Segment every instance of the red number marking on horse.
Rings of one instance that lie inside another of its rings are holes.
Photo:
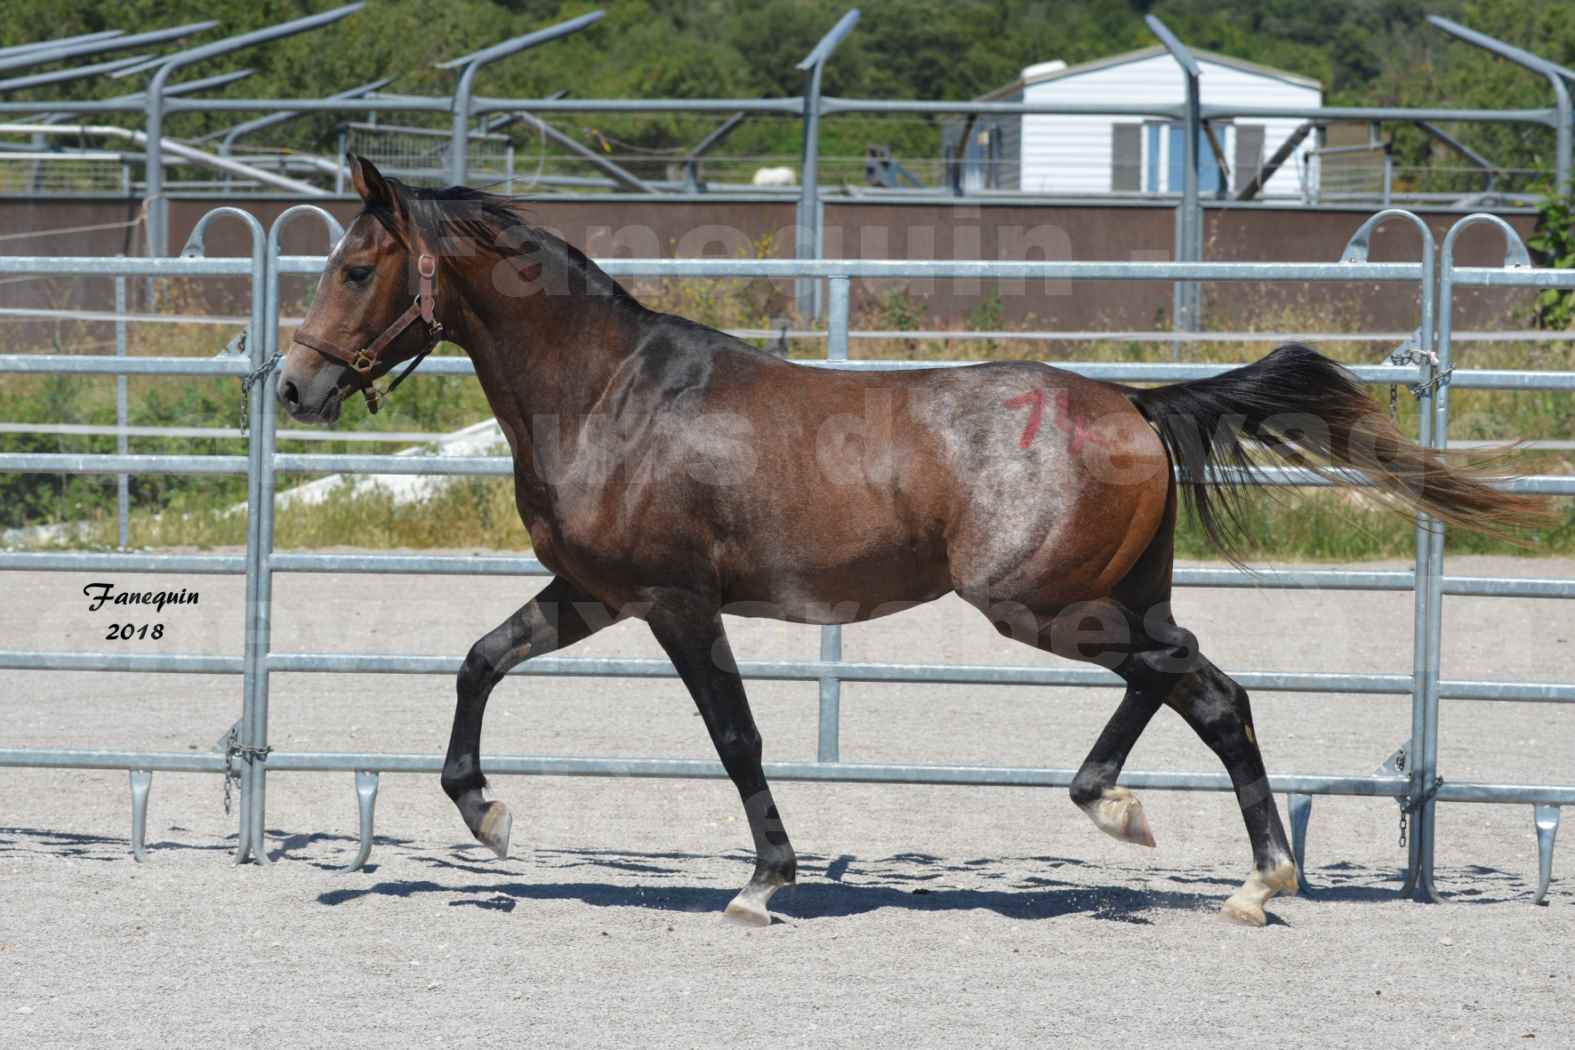
[[[1070,405],[1070,392],[1064,389],[1057,392],[1055,402],[1057,413],[1055,424],[1058,429],[1071,434],[1070,452],[1077,454],[1085,443],[1106,446],[1110,443],[1094,429],[1086,425],[1084,421],[1074,417]]]
[[[1019,442],[1021,449],[1029,448],[1041,425],[1045,399],[1044,390],[1037,388],[1003,402],[1003,406],[1012,409],[1030,407],[1029,418]]]

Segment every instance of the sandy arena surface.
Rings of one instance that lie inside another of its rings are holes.
[[[1403,857],[1392,800],[1317,799],[1307,858],[1316,896],[1272,902],[1268,929],[1241,929],[1218,918],[1217,907],[1246,874],[1250,854],[1233,798],[1221,794],[1144,793],[1159,848],[1149,851],[1107,840],[1056,790],[779,783],[775,792],[801,861],[800,887],[773,902],[779,923],[753,932],[724,924],[719,912],[749,872],[747,825],[727,782],[498,777],[494,788],[515,812],[513,856],[501,862],[471,841],[433,776],[384,776],[371,867],[352,874],[356,807],[350,774],[277,774],[269,780],[269,869],[233,867],[218,777],[160,773],[154,778],[147,864],[131,862],[126,774],[0,769],[0,1047],[804,1046],[1269,1047],[1575,1047],[1575,832],[1566,828],[1549,907],[1533,908],[1537,854],[1530,806],[1440,806],[1438,883],[1451,902],[1429,907],[1395,899]],[[1077,766],[1115,704],[1114,691],[845,684],[844,760]],[[282,575],[276,584],[275,650],[414,652],[455,657],[541,586],[533,579]],[[207,750],[240,713],[239,678],[0,671],[0,745]],[[1182,590],[1177,614],[1225,669],[1409,672],[1412,621],[1409,595]],[[714,757],[680,682],[511,678],[492,698],[484,753]],[[271,742],[287,750],[443,751],[454,701],[448,676],[274,675]],[[165,609],[161,642],[105,643],[109,612],[89,613],[81,589],[90,575],[0,573],[4,648],[239,653],[243,584],[239,578],[113,576],[118,588],[195,587],[201,604]],[[1409,732],[1406,699],[1258,693],[1254,712],[1271,773],[1370,773]],[[1440,772],[1450,781],[1575,782],[1575,712],[1554,705],[1444,702]],[[1446,602],[1445,677],[1575,681],[1575,613],[1568,603],[1450,597]],[[844,632],[850,660],[1040,663],[1054,660],[999,638],[975,611],[952,599]],[[815,757],[814,685],[758,682],[750,690],[770,761]],[[1218,763],[1174,715],[1162,711],[1134,752],[1128,768],[1218,770]],[[742,660],[815,656],[815,628],[732,620],[734,647]],[[1575,561],[1456,558],[1452,574],[1575,575]],[[610,629],[569,654],[660,655],[643,625]]]

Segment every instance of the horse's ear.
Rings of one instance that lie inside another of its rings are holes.
[[[367,206],[382,206],[392,211],[397,209],[395,195],[391,187],[371,161],[349,153],[348,158],[353,187]]]

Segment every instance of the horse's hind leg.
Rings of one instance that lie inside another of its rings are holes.
[[[710,605],[690,595],[665,593],[646,617],[653,633],[668,654],[695,701],[725,769],[741,796],[756,849],[756,866],[751,880],[726,907],[725,916],[745,925],[769,926],[768,901],[779,888],[795,883],[796,859],[761,767],[763,741],[754,722],[719,613]]]
[[[1117,840],[1153,847],[1155,842],[1141,803],[1129,789],[1118,786],[1116,782],[1132,746],[1163,702],[1163,697],[1144,690],[1129,687],[1123,699],[1075,776],[1070,789],[1071,800],[1089,816],[1098,828]]]
[[[1151,847],[1156,845],[1141,803],[1131,791],[1116,784],[1132,747],[1164,701],[1174,677],[1163,672],[1185,665],[1195,651],[1195,641],[1190,633],[1176,627],[1167,619],[1146,621],[1115,601],[1100,603],[1104,623],[1125,622],[1109,647],[1094,646],[1094,650],[1077,649],[1060,653],[1075,659],[1091,659],[1112,667],[1127,683],[1126,693],[1074,778],[1070,791],[1071,800],[1090,817],[1099,829],[1119,840]],[[1053,640],[1057,632],[1052,623],[1050,650],[1057,651]]]
[[[1134,643],[1130,652],[1114,668],[1128,683],[1128,692],[1074,780],[1071,797],[1101,829],[1121,840],[1154,845],[1139,801],[1128,791],[1114,785],[1132,745],[1160,704],[1174,708],[1224,763],[1233,783],[1253,852],[1254,869],[1242,887],[1223,904],[1223,914],[1234,921],[1260,926],[1267,923],[1263,905],[1278,893],[1295,894],[1297,873],[1255,735],[1247,692],[1199,652],[1191,633],[1152,616],[1142,628],[1132,622]]]
[[[1247,691],[1208,660],[1198,656],[1199,669],[1178,678],[1164,701],[1179,713],[1224,763],[1234,786],[1253,851],[1254,869],[1241,888],[1224,903],[1223,914],[1236,921],[1261,927],[1267,921],[1262,905],[1277,894],[1295,895],[1297,884],[1297,872],[1256,739]]]
[[[444,791],[454,801],[472,834],[501,857],[507,857],[512,818],[503,802],[485,800],[486,781],[480,769],[479,745],[486,704],[494,687],[510,669],[526,659],[557,650],[584,639],[614,619],[609,610],[559,576],[519,610],[473,645],[458,675],[456,712],[441,780]]]
[[[1160,605],[1140,615],[1113,598],[1073,605],[1052,615],[992,616],[999,630],[1063,657],[1103,664],[1127,681],[1128,691],[1072,783],[1071,797],[1099,827],[1120,840],[1153,845],[1138,799],[1115,784],[1129,751],[1161,703],[1174,708],[1224,763],[1233,783],[1253,851],[1254,869],[1242,887],[1225,902],[1223,914],[1234,921],[1261,926],[1267,922],[1262,905],[1278,893],[1295,893],[1297,872],[1256,740],[1247,692],[1200,654],[1191,633],[1173,624]],[[1034,637],[1023,639],[1018,630],[1032,627]]]

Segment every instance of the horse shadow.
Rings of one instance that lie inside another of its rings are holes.
[[[1156,880],[1151,871],[1133,882],[1176,881],[1181,887],[1121,885],[1124,873],[1065,857],[998,858],[952,861],[926,854],[904,853],[864,861],[847,853],[832,858],[800,855],[800,882],[773,898],[772,909],[777,921],[811,921],[846,917],[893,909],[924,913],[984,910],[1025,922],[1079,916],[1134,925],[1151,925],[1153,910],[1214,911],[1221,895],[1234,889],[1237,881],[1200,872],[1174,872]],[[720,913],[737,887],[695,885],[686,881],[693,874],[685,865],[703,855],[584,849],[532,850],[530,864],[545,876],[542,881],[521,882],[517,867],[474,858],[479,851],[467,844],[457,847],[457,856],[413,854],[411,858],[434,870],[431,878],[385,879],[362,885],[337,887],[319,894],[316,901],[329,908],[376,896],[405,899],[429,894],[450,897],[446,905],[510,913],[522,901],[572,901],[598,908],[633,908],[672,913]],[[1056,876],[1057,869],[1095,869],[1106,871],[1114,884],[1100,885]],[[959,876],[975,881],[1001,882],[1002,886],[952,886],[944,883]],[[738,853],[725,855],[747,875],[749,856]],[[609,881],[616,875],[633,875],[639,883]]]
[[[920,852],[878,857],[800,855],[800,883],[773,897],[772,910],[778,921],[815,921],[896,909],[914,912],[985,910],[1019,921],[1041,921],[1076,916],[1137,925],[1153,925],[1155,911],[1216,911],[1222,899],[1237,888],[1240,879],[1214,870],[1179,867],[1127,868],[1056,856],[1009,857],[949,860]],[[636,908],[660,912],[720,913],[736,891],[731,879],[721,885],[693,885],[692,861],[717,859],[702,854],[594,849],[534,849],[527,861],[541,881],[522,882],[517,863],[496,860],[469,842],[444,855],[425,851],[408,855],[432,870],[433,876],[337,887],[319,894],[317,903],[331,907],[370,897],[408,898],[431,894],[450,897],[446,905],[510,913],[522,901],[573,901],[593,907]],[[1312,871],[1310,899],[1316,903],[1375,904],[1401,899],[1402,873],[1336,861]],[[1531,900],[1531,887],[1517,874],[1479,864],[1458,869],[1472,884],[1445,890],[1450,901],[1466,904],[1518,903]],[[740,868],[739,885],[747,875],[751,858],[741,851],[722,855]],[[1270,911],[1270,925],[1288,925]],[[949,885],[961,880],[997,885]],[[638,882],[612,880],[632,875]]]

